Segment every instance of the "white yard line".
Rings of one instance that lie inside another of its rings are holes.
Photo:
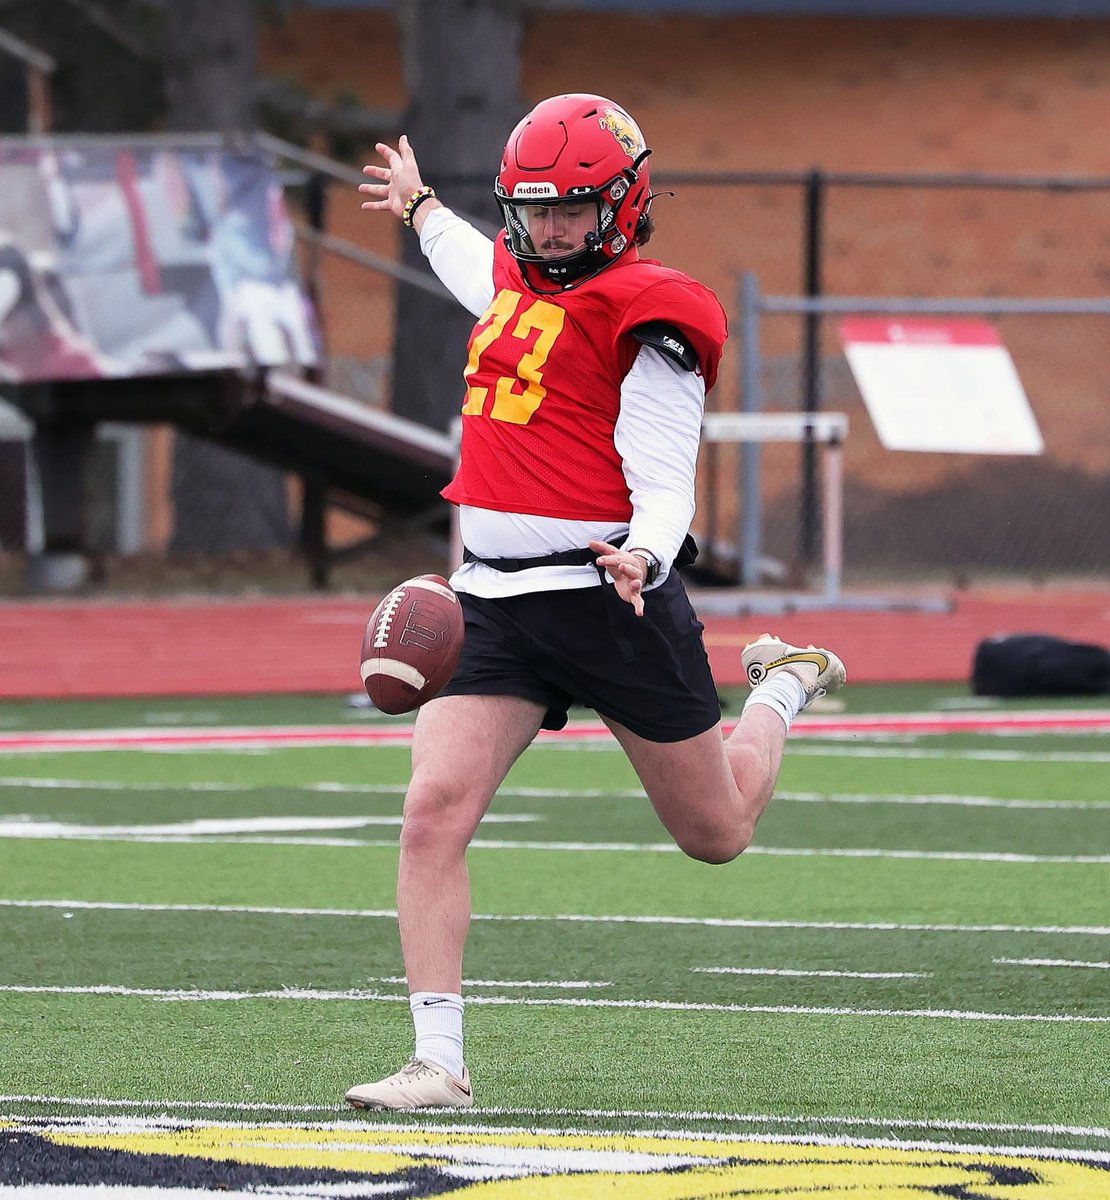
[[[401,814],[321,817],[306,815],[227,818],[204,818],[173,823],[128,825],[122,824],[90,825],[68,822],[42,821],[30,816],[11,816],[0,819],[0,837],[40,839],[147,840],[163,837],[191,841],[226,840],[224,835],[354,829],[371,826],[401,826]],[[483,817],[483,823],[500,824],[526,823],[542,820],[538,815],[529,814],[491,813]]]
[[[784,792],[776,791],[774,798],[777,802],[821,803],[860,805],[930,806],[1035,810],[1075,810],[1095,812],[1103,815],[1110,807],[1110,801],[1081,801],[1046,799],[1011,799],[976,795],[942,794],[912,794]]]
[[[286,836],[195,834],[180,832],[158,832],[159,826],[70,826],[21,820],[0,820],[0,839],[73,840],[183,844],[220,844],[307,846],[330,848],[397,849],[397,840],[290,835]],[[932,851],[868,848],[790,847],[749,846],[744,854],[754,856],[980,862],[1020,865],[1110,865],[1110,855],[1042,855],[1001,852]],[[581,853],[682,853],[675,843],[536,841],[474,838],[469,844],[471,850],[510,851],[536,851]],[[399,824],[400,818],[373,818],[360,823]],[[492,820],[515,819],[493,815]]]
[[[91,780],[44,777],[0,776],[0,789],[61,790],[153,793],[208,792],[218,793],[263,792],[321,793],[347,795],[405,795],[407,784],[372,784],[325,781],[294,785],[250,784],[227,781],[189,781],[180,783]],[[833,793],[777,791],[774,798],[779,802],[824,803],[859,805],[941,806],[982,808],[1068,810],[1103,812],[1110,807],[1110,802],[1045,799],[1017,799],[975,795],[938,794]],[[640,788],[592,788],[500,787],[498,795],[505,798],[576,799],[644,799],[644,793]]]
[[[997,964],[1045,967],[1055,967],[1089,969],[1110,969],[1110,961],[1086,961],[1038,958],[997,958],[992,961]]]
[[[613,986],[612,981],[591,981],[577,980],[561,981],[511,980],[487,980],[466,978],[462,983],[468,987],[548,988],[574,990],[578,989],[605,988]],[[400,976],[389,976],[387,977],[369,977],[367,981],[392,984],[407,984],[407,978]]]
[[[1110,1024],[1110,1015],[1079,1015],[1071,1013],[1008,1013],[971,1010],[858,1008],[841,1006],[715,1004],[711,1003],[632,999],[494,996],[467,995],[468,1006],[508,1006],[596,1008],[663,1011],[861,1017],[865,1018],[934,1019],[1028,1023]],[[408,995],[361,989],[334,990],[299,988],[253,991],[135,988],[110,985],[64,986],[32,985],[0,985],[0,993],[38,995],[85,995],[144,998],[172,1002],[206,1002],[266,1000],[330,1002],[408,1003]]]
[[[807,848],[750,846],[743,853],[749,854],[791,857],[829,857],[984,862],[1023,864],[1110,864],[1110,855],[1040,855],[1005,852],[927,851],[868,848]]]
[[[1034,925],[813,921],[668,915],[584,914],[494,914],[474,913],[470,920],[488,922],[633,924],[722,928],[790,929],[896,932],[984,933],[1110,936],[1110,926],[1072,925]],[[0,907],[40,909],[162,912],[368,919],[397,919],[397,909],[307,908],[301,907],[98,901],[70,899],[0,899]]]
[[[932,978],[932,973],[906,972],[873,972],[838,970],[813,970],[778,968],[736,967],[692,967],[692,971],[697,973],[754,976],[803,977],[868,979],[911,979]]]
[[[799,1116],[776,1114],[649,1110],[583,1109],[548,1107],[478,1106],[467,1111],[476,1116],[548,1117],[599,1120],[641,1120],[744,1125],[793,1125],[883,1127],[929,1130],[1034,1134],[1073,1138],[1110,1139],[1110,1128],[1042,1123],[982,1122],[940,1118],[930,1119],[841,1115]],[[344,1108],[339,1104],[285,1104],[231,1100],[131,1099],[24,1094],[0,1095],[0,1103],[47,1105],[93,1109],[156,1109],[159,1113],[176,1111],[236,1111],[287,1113],[333,1113]],[[304,1128],[300,1123],[276,1122],[257,1123],[204,1120],[183,1123],[221,1127],[245,1127]],[[181,1125],[183,1119],[159,1116],[150,1118],[94,1118],[105,1123],[118,1124],[144,1122],[153,1129],[168,1120]],[[362,1125],[362,1117],[351,1117],[345,1122],[313,1122],[309,1128],[325,1131],[348,1129],[352,1123]],[[389,1130],[425,1131],[430,1127],[423,1123],[410,1125],[389,1123]],[[474,1132],[506,1131],[502,1126],[456,1126]],[[452,1113],[432,1113],[425,1117],[456,1116]],[[445,1126],[437,1124],[433,1128],[443,1131]]]

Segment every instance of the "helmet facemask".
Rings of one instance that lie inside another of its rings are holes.
[[[600,265],[602,214],[604,206],[607,225],[612,225],[611,208],[603,205],[596,190],[580,197],[561,198],[549,201],[519,201],[498,197],[504,218],[509,250],[519,262],[533,264],[544,278],[563,285],[577,280],[587,272]]]
[[[630,239],[621,231],[619,218],[622,206],[637,186],[638,159],[632,168],[628,168],[599,188],[574,188],[564,196],[515,198],[505,195],[499,184],[496,197],[504,218],[507,247],[518,261],[533,268],[531,274],[556,285],[552,291],[564,290],[586,281],[614,262],[630,246]],[[566,216],[565,221],[545,220],[546,213],[558,209]]]

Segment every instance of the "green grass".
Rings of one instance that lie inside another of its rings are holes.
[[[1011,1121],[1044,1122],[1065,1108],[1078,1125],[1105,1121],[1105,1073],[1092,1059],[1090,1037],[1077,1026],[1024,1027],[1000,1037],[996,1028],[981,1022],[969,1029],[938,1021],[843,1018],[804,1019],[779,1015],[636,1013],[633,1031],[627,1015],[613,1011],[509,1008],[471,1010],[468,1053],[481,1067],[481,1088],[502,1106],[738,1112],[925,1119],[982,1119],[984,1112],[1004,1112]],[[61,998],[6,1001],[4,1030],[13,1033],[38,1024],[10,1077],[14,1091],[33,1095],[49,1077],[48,1094],[123,1097],[152,1095],[171,1100],[250,1100],[328,1104],[354,1082],[392,1069],[409,1032],[403,1005],[332,1003],[323,1022],[308,1002],[158,1003],[112,998]],[[1067,1080],[1053,1064],[1067,1064]]]
[[[645,1112],[674,1114],[657,1128],[773,1130],[786,1117],[794,1134],[827,1134],[826,1117],[857,1136],[909,1138],[901,1122],[923,1122],[913,1138],[1098,1151],[1110,1158],[1110,1025],[1072,1019],[1110,1016],[1110,970],[997,962],[1002,958],[1110,962],[1108,863],[1072,860],[1110,854],[1105,739],[1089,736],[993,737],[966,735],[893,742],[795,743],[751,855],[711,868],[671,851],[624,758],[610,751],[533,748],[518,763],[493,807],[488,821],[470,855],[475,914],[465,968],[468,985],[467,1050],[480,1104],[516,1111],[471,1117],[489,1127],[527,1122],[556,1131],[601,1120],[609,1130],[642,1128]],[[393,916],[397,823],[409,754],[402,748],[325,747],[246,752],[0,754],[0,817],[116,828],[118,840],[0,838],[0,902],[71,901],[71,906],[0,905],[0,986],[0,1092],[57,1099],[0,1102],[16,1118],[97,1111],[94,1101],[204,1102],[232,1118],[242,1104],[315,1105],[333,1121],[351,1118],[339,1102],[346,1086],[394,1069],[411,1048],[400,955]],[[206,724],[366,721],[335,698],[173,702],[174,711]],[[134,727],[169,707],[124,703],[9,706],[4,728]],[[134,840],[134,826],[277,818],[378,818],[387,823],[158,842]],[[194,999],[26,990],[99,987],[207,992],[358,992],[360,998]],[[925,710],[957,698],[941,689],[896,689],[889,708]],[[722,973],[718,970],[852,971],[886,978]],[[1017,1016],[1009,1021],[914,1015],[923,1011]],[[421,1115],[428,1129],[458,1114]],[[986,806],[988,800],[1037,802],[1027,807]]]

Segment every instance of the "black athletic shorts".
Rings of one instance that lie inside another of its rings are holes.
[[[460,665],[440,695],[507,695],[525,698],[546,706],[543,728],[563,729],[570,704],[584,704],[652,742],[677,742],[705,732],[720,721],[721,709],[701,636],[702,630],[679,575],[673,572],[660,586],[644,593],[645,616],[636,618],[632,606],[619,598],[611,585],[525,594],[492,600],[459,592],[465,620],[465,639]]]

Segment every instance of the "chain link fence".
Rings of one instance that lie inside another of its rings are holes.
[[[847,298],[755,297],[748,301],[764,315],[745,320],[747,406],[756,411],[796,411],[803,380],[801,350],[760,359],[762,343],[773,344],[801,314],[816,312],[829,328],[823,332],[819,379],[825,409],[846,413],[851,427],[844,446],[843,529],[846,585],[942,583],[957,586],[1000,579],[1039,584],[1051,581],[1105,579],[1110,565],[1110,541],[1101,516],[1110,506],[1110,476],[1106,469],[1110,436],[1105,405],[1095,402],[1105,389],[1105,333],[1110,317],[1110,300],[964,300],[866,301]],[[990,318],[1013,359],[1044,441],[1044,453],[1034,456],[896,451],[883,447],[843,354],[834,345],[833,327],[842,315],[858,313]],[[805,515],[800,458],[787,447],[764,446],[739,466],[743,498],[723,508],[734,521],[742,508],[758,513],[756,536],[723,538],[726,558],[732,545],[742,545],[742,579],[752,584],[788,581],[799,587],[812,573],[802,555]],[[722,506],[718,504],[710,540],[720,548]],[[720,470],[707,487],[719,487]]]
[[[895,452],[882,448],[837,339],[835,317],[794,312],[769,314],[762,321],[760,387],[764,411],[830,410],[848,413],[851,429],[845,446],[844,582],[848,587],[936,582],[955,586],[999,580],[1036,584],[1051,580],[1104,581],[1110,568],[1110,539],[1103,516],[1110,504],[1110,314],[1050,315],[1031,311],[990,318],[1013,360],[1046,443],[1043,456],[1021,457]],[[733,337],[722,384],[709,401],[714,410],[743,410],[738,275],[754,271],[764,292],[783,296],[1028,298],[1030,303],[1105,298],[1110,277],[1110,179],[813,176],[777,177],[759,182],[662,177],[681,197],[671,208],[658,207],[662,257],[714,285],[731,312]],[[766,562],[761,584],[813,585],[820,565],[820,529],[813,530],[813,496],[819,493],[821,457],[789,445],[767,445],[761,451],[762,546]],[[723,577],[738,576],[738,450],[707,446],[699,481],[699,530]],[[716,261],[703,227],[708,214],[726,218],[734,241]]]

